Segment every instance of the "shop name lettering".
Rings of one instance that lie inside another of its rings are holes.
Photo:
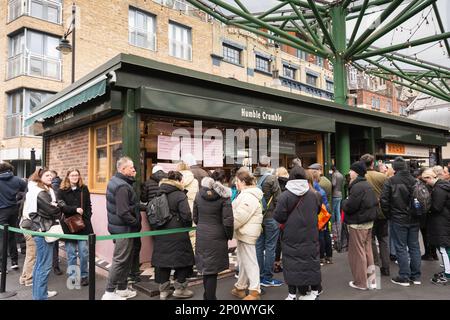
[[[250,111],[244,108],[241,108],[241,116],[244,118],[260,119],[278,122],[283,122],[282,117],[280,114],[276,113],[271,114],[264,111],[262,113],[256,110],[252,110]]]
[[[73,117],[74,117],[74,113],[73,111],[69,111],[69,112],[64,113],[55,117],[54,120],[54,124],[57,124]]]

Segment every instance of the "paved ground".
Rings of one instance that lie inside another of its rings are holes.
[[[381,277],[381,290],[361,291],[350,288],[347,283],[352,279],[347,260],[347,253],[334,253],[334,264],[322,266],[322,273],[324,293],[320,296],[320,300],[418,300],[422,299],[429,300],[450,300],[450,285],[444,286],[437,286],[430,283],[430,277],[440,270],[439,261],[422,261],[422,286],[402,287],[391,283],[389,277]],[[58,295],[50,300],[88,300],[88,287],[83,287],[79,290],[69,290],[66,285],[66,279],[65,275],[57,276],[52,273],[49,280],[49,289],[58,291]],[[6,290],[11,291],[17,291],[17,295],[8,299],[15,300],[26,300],[31,299],[31,287],[20,286],[18,282],[21,271],[9,270]],[[233,276],[228,276],[219,280],[217,294],[218,300],[236,300],[229,292],[236,280]],[[140,290],[135,300],[158,300],[159,296],[154,296],[156,287],[153,281],[146,281],[139,286],[148,290]],[[283,300],[287,295],[287,287],[284,285],[276,288],[266,288],[262,299],[267,300]],[[101,299],[106,283],[106,278],[98,274],[96,278],[96,299]],[[194,299],[201,300],[203,293],[202,283],[190,287],[195,293]],[[398,268],[393,262],[390,269],[394,275]],[[24,256],[20,254],[20,266],[23,262]],[[276,278],[282,280],[282,274],[276,274]],[[61,265],[65,270],[65,264],[63,260]]]

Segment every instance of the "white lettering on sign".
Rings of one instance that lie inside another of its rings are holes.
[[[422,141],[421,135],[417,134],[416,135],[416,140],[421,141]]]
[[[244,118],[260,119],[265,120],[277,122],[282,122],[283,120],[281,115],[277,113],[266,113],[264,110],[262,113],[256,110],[252,109],[253,110],[248,110],[244,108],[241,108],[241,116]]]

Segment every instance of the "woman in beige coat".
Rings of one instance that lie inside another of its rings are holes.
[[[263,192],[256,186],[254,177],[246,170],[239,170],[236,176],[236,184],[240,194],[232,204],[234,219],[234,237],[237,241],[237,255],[239,263],[239,278],[231,292],[236,297],[246,300],[260,300],[260,275],[255,246],[257,240],[262,230],[262,222],[263,218],[261,204],[261,200],[263,196]],[[247,296],[246,289],[250,290]]]

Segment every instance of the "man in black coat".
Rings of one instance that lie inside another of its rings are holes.
[[[391,280],[394,283],[403,286],[409,286],[411,282],[418,285],[422,283],[420,282],[421,270],[421,255],[419,243],[419,230],[420,226],[418,217],[414,215],[413,201],[412,194],[415,183],[414,177],[409,172],[405,160],[401,157],[396,157],[393,163],[393,168],[396,174],[384,184],[382,194],[380,200],[383,213],[392,222],[392,232],[390,235],[393,239],[399,267],[399,275]]]
[[[444,285],[450,281],[450,265],[449,261],[450,251],[450,182],[443,179],[437,179],[435,174],[432,169],[428,169],[423,172],[422,177],[429,186],[433,187],[431,195],[432,200],[430,213],[427,222],[428,236],[430,244],[435,245],[441,254],[444,265],[444,271],[439,273],[435,274],[431,281],[433,284]]]
[[[4,162],[0,164],[0,225],[8,224],[12,227],[17,227],[18,219],[18,207],[16,198],[17,192],[24,192],[27,186],[26,182],[13,174],[14,167],[8,163]],[[11,269],[18,269],[18,253],[16,239],[14,234],[10,232],[9,237],[9,253],[11,260]],[[1,265],[3,254],[3,231],[0,229],[0,265]]]
[[[106,196],[107,203],[108,231],[112,234],[117,234],[139,232],[141,227],[141,219],[138,198],[132,186],[136,180],[134,178],[136,174],[133,162],[129,157],[122,157],[117,162],[117,172],[110,180],[108,184]],[[116,239],[115,244],[111,268],[110,268],[106,290],[101,300],[124,300],[136,296],[136,291],[127,288],[127,276],[131,270],[134,247],[134,241],[132,238]]]
[[[162,167],[158,165],[155,165],[152,170],[152,174],[148,180],[144,183],[141,189],[141,195],[140,199],[143,203],[147,203],[153,199],[155,197],[156,197],[159,191],[159,184],[162,179],[167,178],[167,174],[164,172]]]

